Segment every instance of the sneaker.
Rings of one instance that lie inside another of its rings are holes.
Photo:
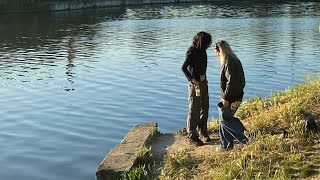
[[[208,134],[200,134],[204,141],[205,142],[210,142],[211,140],[211,139]]]
[[[201,146],[205,144],[196,136],[192,137],[190,137],[189,140],[191,143],[196,145],[197,146]]]
[[[216,149],[217,152],[224,152],[228,150],[228,149],[221,146],[218,146]]]
[[[204,142],[210,142],[211,140],[212,139],[208,136],[206,136],[202,139],[204,139]]]

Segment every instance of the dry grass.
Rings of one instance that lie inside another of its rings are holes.
[[[221,180],[226,179],[307,179],[318,178],[320,170],[320,146],[319,144],[320,132],[310,132],[306,127],[306,118],[312,116],[318,120],[320,115],[320,85],[319,76],[316,78],[308,78],[306,82],[297,86],[280,93],[276,93],[269,98],[264,99],[258,96],[244,102],[239,109],[236,114],[242,121],[251,134],[249,138],[249,144],[245,150],[241,150],[241,146],[237,145],[233,150],[221,153],[216,153],[213,149],[217,146],[213,144],[196,148],[191,148],[169,154],[166,158],[164,166],[158,179],[217,179]],[[216,135],[218,126],[217,121],[211,121],[208,128],[212,136]],[[288,131],[288,136],[284,138],[282,134],[283,130]]]

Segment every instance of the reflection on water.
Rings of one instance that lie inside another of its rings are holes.
[[[80,180],[94,179],[95,169],[107,152],[120,141],[132,126],[140,123],[157,121],[162,132],[173,132],[185,126],[187,107],[187,81],[180,69],[184,60],[184,56],[193,36],[197,31],[204,30],[212,34],[214,41],[224,39],[228,41],[243,63],[247,81],[245,92],[245,99],[258,95],[265,97],[276,91],[281,91],[302,81],[305,74],[318,72],[319,67],[320,37],[319,28],[320,3],[304,2],[293,2],[288,4],[266,3],[216,3],[151,6],[139,6],[68,12],[46,13],[10,14],[0,16],[0,60],[1,92],[3,96],[0,100],[2,107],[0,113],[1,117],[0,142],[4,145],[0,150],[0,163],[7,165],[0,170],[0,179],[42,179],[57,179]],[[208,76],[210,96],[210,117],[217,117],[215,105],[219,98],[219,63],[212,50],[208,50]]]

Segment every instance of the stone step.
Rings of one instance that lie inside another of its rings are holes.
[[[97,180],[111,180],[115,179],[116,180],[120,178],[121,173],[131,170],[132,168],[136,166],[136,162],[140,151],[146,144],[153,133],[159,129],[156,123],[147,124],[143,124],[137,125],[130,130],[123,140],[110,151],[100,164],[97,169],[96,174]]]

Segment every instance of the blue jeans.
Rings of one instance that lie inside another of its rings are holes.
[[[245,145],[248,140],[244,133],[246,130],[241,121],[237,118],[233,116],[240,104],[239,102],[234,102],[238,104],[239,104],[237,108],[236,106],[234,111],[234,109],[235,104],[231,104],[230,106],[233,107],[232,109],[229,107],[220,107],[218,108],[219,114],[219,134],[222,148],[231,148],[235,147],[233,141],[236,140]]]

